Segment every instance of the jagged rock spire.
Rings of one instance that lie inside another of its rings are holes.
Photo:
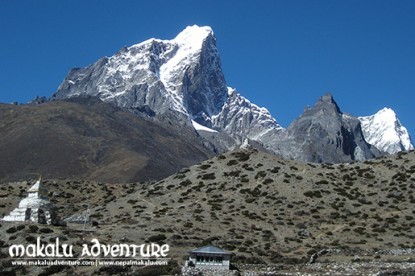
[[[282,154],[289,158],[298,159],[310,162],[316,162],[333,163],[346,162],[354,160],[365,160],[379,155],[379,152],[365,141],[360,125],[359,120],[355,117],[342,113],[339,107],[331,94],[326,94],[319,99],[313,108],[307,110],[287,127],[287,134],[282,143]]]

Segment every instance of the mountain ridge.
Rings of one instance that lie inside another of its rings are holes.
[[[380,154],[364,141],[369,134],[365,132],[361,136],[359,122],[352,116],[340,118],[334,113],[332,119],[343,121],[338,125],[342,134],[341,128],[348,129],[342,136],[343,145],[347,144],[358,152],[349,150],[338,151],[339,157],[328,156],[333,154],[326,152],[319,153],[301,145],[304,133],[283,128],[266,108],[259,107],[228,86],[221,68],[221,62],[213,30],[209,27],[201,27],[194,25],[186,28],[171,40],[150,39],[130,47],[126,47],[111,57],[101,59],[88,67],[72,70],[61,84],[51,99],[59,99],[82,95],[97,96],[104,100],[137,113],[143,113],[150,117],[166,117],[177,125],[193,126],[192,120],[200,125],[222,133],[225,140],[234,142],[222,143],[215,138],[210,140],[210,146],[214,151],[221,152],[233,149],[242,145],[246,140],[261,144],[266,149],[283,156],[311,162],[343,162],[353,160],[364,160]],[[322,131],[315,134],[322,135],[331,131],[320,125]],[[323,136],[310,139],[315,141],[328,138]],[[346,121],[353,122],[354,126],[345,127]],[[341,113],[338,105],[336,112]],[[401,149],[409,150],[409,146]],[[299,133],[294,138],[293,133]]]
[[[326,163],[333,163],[350,162],[354,160],[362,161],[376,157],[382,154],[374,147],[366,143],[360,125],[360,121],[356,118],[350,115],[343,113],[331,94],[329,93],[320,98],[312,108],[307,109],[295,120],[287,127],[282,145],[287,147],[281,152],[285,153],[287,158],[294,159],[298,159],[309,162]]]

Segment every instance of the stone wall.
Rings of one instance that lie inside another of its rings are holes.
[[[182,267],[181,275],[184,276],[196,276],[194,275],[201,276],[236,276],[240,275],[238,271],[232,270],[211,269],[207,268],[193,267]]]
[[[235,264],[235,267],[239,270],[240,274],[240,275],[245,276],[274,275],[278,275],[278,272],[284,267],[281,265],[274,265],[254,264]]]

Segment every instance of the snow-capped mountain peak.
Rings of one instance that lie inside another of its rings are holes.
[[[414,149],[411,139],[407,130],[400,122],[395,112],[390,108],[385,107],[373,115],[369,116],[359,117],[364,135],[367,142],[375,146],[379,149],[383,151],[391,154],[396,152],[410,150]]]
[[[276,134],[282,129],[267,110],[252,103],[233,90],[228,88],[222,71],[220,57],[216,44],[216,39],[210,27],[193,25],[186,28],[171,40],[162,40],[153,38],[129,47],[125,47],[109,58],[103,58],[88,67],[71,70],[54,95],[52,99],[59,99],[77,96],[97,96],[106,101],[110,101],[121,107],[136,111],[143,112],[150,116],[156,116],[167,117],[171,120],[194,126],[197,131],[203,128],[226,133],[239,144],[246,138],[253,140],[275,140]]]
[[[173,46],[174,52],[169,59],[160,67],[159,76],[160,80],[164,85],[167,91],[172,97],[178,105],[184,106],[187,105],[190,117],[209,116],[217,111],[216,105],[213,101],[222,101],[226,92],[226,88],[224,78],[221,70],[219,54],[216,47],[213,31],[210,27],[201,27],[194,25],[188,27],[180,33],[172,40],[167,43]],[[188,81],[188,77],[193,74],[194,70],[199,70],[198,65],[201,67],[206,67],[204,73],[199,80],[204,83],[208,83],[212,79],[216,79],[222,85],[213,90],[211,86],[207,86],[197,91],[193,89],[187,89],[182,83]],[[192,100],[193,96],[199,97],[203,98],[205,104],[201,111],[201,105]],[[206,59],[212,62],[212,67],[203,66]],[[204,121],[200,118],[196,118],[200,122]],[[194,94],[189,98],[189,93]],[[210,38],[212,43],[208,43]]]
[[[222,71],[220,57],[214,33],[210,27],[193,25],[186,28],[170,41],[153,38],[129,47],[125,47],[111,57],[105,57],[86,67],[72,69],[58,88],[52,99],[62,99],[83,96],[94,96],[136,113],[143,114],[180,127],[188,126],[205,135],[205,139],[217,149],[223,150],[233,148],[248,140],[276,153],[289,158],[293,157],[308,161],[322,162],[341,159],[307,158],[307,151],[313,152],[313,145],[307,148],[298,146],[305,143],[303,130],[311,131],[310,125],[302,124],[298,132],[299,137],[293,137],[290,132],[280,126],[267,109],[256,105],[228,86]],[[383,151],[394,152],[413,148],[406,130],[389,110],[385,109],[378,114],[361,119],[366,131],[365,139],[360,135],[350,136],[363,141],[366,140]],[[328,94],[322,97],[316,106],[316,112],[303,117],[305,123],[311,122],[316,134],[313,141],[325,135],[325,131],[334,128],[322,127],[314,122],[313,116],[320,116],[324,126],[333,125],[332,118],[336,118],[338,125],[345,126],[350,133],[355,131],[354,126],[360,125],[358,120],[341,113],[332,96]],[[338,138],[337,131],[333,131],[333,138],[329,142],[334,145],[354,145],[352,139],[346,139],[349,144]],[[353,152],[349,159],[356,159],[363,154]],[[326,151],[322,155],[332,155],[335,153]],[[226,141],[223,143],[214,144],[219,140]],[[341,114],[344,120],[339,120]],[[293,152],[298,153],[294,157]]]
[[[196,25],[192,25],[194,26],[188,26],[173,39],[172,42],[176,43],[181,46],[185,46],[186,49],[199,49],[199,51],[202,47],[203,42],[207,37],[212,36],[214,35],[213,30],[208,26],[204,26],[200,27]]]

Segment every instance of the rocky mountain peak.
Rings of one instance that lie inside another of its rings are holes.
[[[156,120],[169,123],[177,127],[193,127],[194,131],[202,133],[204,129],[212,129],[202,139],[209,142],[209,148],[219,151],[233,149],[247,140],[256,142],[268,150],[286,157],[314,162],[345,162],[353,160],[363,160],[376,155],[365,141],[362,132],[360,122],[357,118],[342,113],[332,95],[328,93],[320,98],[313,107],[308,109],[285,130],[280,126],[267,109],[254,104],[233,89],[228,88],[221,66],[221,62],[214,33],[210,27],[193,25],[186,28],[171,40],[150,39],[130,47],[125,47],[111,57],[105,57],[86,67],[72,69],[51,99],[65,99],[75,97],[94,96],[140,115],[144,114]],[[217,143],[219,139],[227,143]]]
[[[338,105],[334,99],[331,93],[328,93],[319,98],[319,99],[315,105],[313,109],[314,109],[314,112],[319,112],[324,114],[328,113],[329,114],[335,114],[337,115],[342,113]]]
[[[216,47],[216,40],[211,27],[200,27],[195,25],[188,27],[171,40],[162,40],[153,38],[132,46],[123,48],[116,54],[108,58],[104,58],[84,68],[72,69],[52,98],[57,99],[76,97],[84,95],[99,96],[102,100],[112,102],[119,106],[140,112],[144,110],[147,115],[155,116],[169,113],[169,118],[181,117],[180,121],[193,119],[205,125],[209,123],[209,117],[219,112],[227,97],[227,86],[222,72],[219,53]]]
[[[226,149],[232,148],[247,138],[255,140],[267,139],[271,142],[276,140],[275,135],[281,128],[267,110],[252,103],[237,93],[230,94],[222,71],[220,56],[217,48],[215,35],[210,27],[201,27],[194,25],[186,28],[171,40],[162,40],[153,38],[132,46],[123,48],[116,54],[108,58],[103,58],[88,67],[71,70],[52,98],[59,99],[77,97],[84,95],[98,96],[104,101],[112,102],[121,107],[153,117],[162,117],[180,124],[192,125],[191,121],[198,123],[202,126],[224,132],[232,137],[234,145]]]
[[[319,98],[319,102],[322,102],[333,103],[334,101],[333,95],[331,93],[327,93]]]
[[[355,117],[342,113],[339,107],[331,94],[327,94],[319,98],[313,108],[307,110],[288,126],[282,154],[289,158],[298,159],[310,162],[318,162],[333,163],[346,162],[354,160],[364,160],[376,156],[380,153],[365,141],[361,128],[359,120]]]

